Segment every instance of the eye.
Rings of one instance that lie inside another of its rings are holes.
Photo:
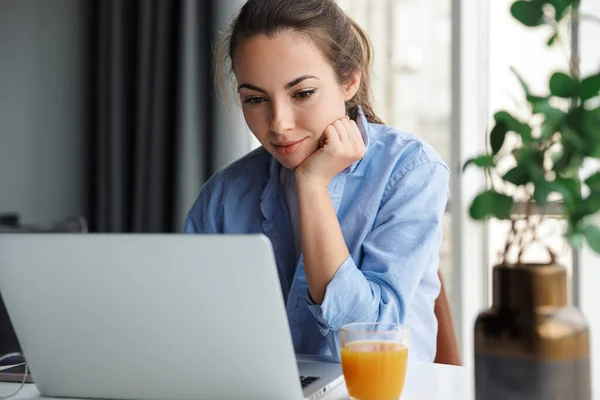
[[[255,97],[249,97],[244,100],[244,104],[245,103],[252,105],[257,105],[266,101],[266,98],[257,96],[253,96]]]
[[[293,97],[296,98],[303,100],[308,99],[317,91],[314,89],[309,89],[307,90],[301,91],[294,94]]]

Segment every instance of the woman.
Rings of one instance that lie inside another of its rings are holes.
[[[236,80],[245,120],[261,147],[219,171],[205,184],[186,221],[186,233],[265,233],[273,245],[295,350],[303,354],[331,355],[339,361],[339,329],[344,324],[361,321],[401,322],[411,329],[411,359],[433,362],[436,350],[437,323],[433,304],[441,289],[437,273],[442,232],[442,218],[446,204],[449,170],[432,148],[418,138],[384,125],[376,115],[371,102],[369,81],[371,49],[365,33],[331,0],[249,0],[233,22],[225,41],[227,57]]]

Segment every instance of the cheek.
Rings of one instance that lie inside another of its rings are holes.
[[[326,113],[322,110],[321,106],[312,108],[300,110],[297,114],[297,125],[301,127],[303,130],[308,131],[319,138],[329,123],[327,122],[328,120]]]
[[[269,131],[268,126],[266,119],[265,113],[257,109],[248,109],[244,108],[243,113],[245,121],[253,135],[261,142],[265,139]]]
[[[302,124],[303,128],[313,133],[319,137],[328,126],[345,115],[345,106],[343,101],[340,102],[339,99],[324,98],[307,108],[298,111],[298,120]]]

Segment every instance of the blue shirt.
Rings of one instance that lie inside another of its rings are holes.
[[[297,259],[293,225],[281,173],[282,165],[261,147],[221,169],[205,183],[186,220],[185,231],[189,233],[263,233],[269,238],[273,246],[294,347],[297,354],[331,355],[339,362],[339,328],[345,324],[362,321],[397,322],[407,325],[410,330],[410,359],[433,362],[436,352],[437,320],[434,313],[434,303],[440,291],[440,283],[437,275],[442,234],[442,220],[448,196],[449,170],[440,157],[429,145],[419,138],[384,125],[369,123],[361,113],[357,122],[366,146],[365,157],[344,170],[330,181],[329,191],[350,255],[342,264],[327,287],[322,305],[314,304],[309,297],[302,253]]]

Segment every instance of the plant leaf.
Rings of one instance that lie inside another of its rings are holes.
[[[502,121],[506,127],[508,131],[512,131],[519,134],[525,142],[531,141],[532,136],[531,135],[532,129],[528,124],[521,122],[509,113],[506,111],[499,111],[494,114],[494,117],[497,123]]]
[[[589,225],[584,226],[582,230],[588,244],[596,253],[600,253],[600,229],[594,225],[589,224]]]
[[[529,27],[533,27],[541,25],[544,23],[544,15],[542,7],[543,6],[542,2],[538,1],[529,1],[519,0],[512,4],[510,11],[514,18],[520,22],[524,25]]]
[[[514,148],[511,152],[512,155],[517,163],[520,163],[521,157],[521,155],[520,148]]]
[[[527,97],[527,101],[531,104],[532,108],[532,113],[534,114],[543,113],[552,108],[549,102],[549,97],[541,97],[537,96],[529,95]]]
[[[496,122],[503,122],[509,130],[513,130],[513,127],[519,124],[519,121],[508,112],[506,111],[499,111],[494,114],[494,118]]]
[[[555,21],[560,22],[565,15],[567,10],[571,6],[572,0],[546,0],[546,2],[551,4],[554,6],[555,10]]]
[[[590,145],[588,149],[587,155],[596,158],[600,158],[600,107],[590,110],[586,110],[583,120],[582,124],[584,132],[586,132],[587,138]]]
[[[577,231],[575,232],[570,232],[565,235],[565,236],[569,241],[571,245],[574,249],[580,250],[582,247],[585,237],[581,232]]]
[[[592,215],[600,211],[600,193],[591,193],[586,199],[582,200],[580,208],[581,210],[580,214],[585,215]]]
[[[578,89],[578,84],[568,75],[564,73],[560,72],[555,72],[551,77],[549,83],[550,91],[552,95],[563,98],[569,98],[577,95]]]
[[[558,33],[556,32],[548,39],[546,44],[550,47],[551,46],[555,43],[558,37]]]
[[[470,159],[464,164],[463,169],[463,173],[467,167],[472,164],[474,164],[479,167],[490,167],[494,166],[494,160],[493,156],[489,155],[483,155]]]
[[[551,191],[551,187],[546,180],[542,180],[535,183],[534,198],[535,202],[543,206],[547,204],[547,198]]]
[[[580,97],[582,101],[585,101],[592,98],[597,96],[600,92],[600,73],[587,77],[581,81],[580,86]]]
[[[597,134],[600,127],[600,115],[597,115],[597,110],[587,110],[582,104],[570,110],[566,115],[566,120],[567,126],[561,129],[565,140],[571,141],[576,147],[587,155],[593,154],[596,146],[600,144],[600,135]]]
[[[586,135],[589,142],[596,145],[594,147],[600,146],[600,135],[598,134],[600,130],[600,107],[590,110],[584,109],[581,124],[581,128]],[[591,149],[588,154],[591,156],[597,157],[599,155],[594,155],[595,149]]]
[[[489,217],[495,217],[499,219],[509,219],[513,205],[513,201],[512,197],[507,196],[494,191],[495,190],[487,190],[477,195],[471,204],[469,211],[471,218],[478,220],[483,220]]]
[[[563,171],[569,167],[574,157],[573,150],[569,147],[567,148],[563,148],[561,152],[556,155],[556,160],[554,160],[553,171],[559,173]]]
[[[589,145],[589,141],[581,136],[581,134],[585,133],[580,130],[572,128],[569,126],[563,126],[561,130],[563,144],[567,144],[567,143],[573,147],[577,153],[583,153],[590,150]]]
[[[560,110],[555,108],[550,107],[543,111],[545,119],[541,126],[541,130],[540,134],[542,140],[548,139],[556,132],[558,131],[563,124],[566,118],[566,114]]]
[[[595,158],[600,158],[600,144],[596,144],[593,148],[590,149],[589,156]]]
[[[492,150],[492,154],[495,155],[499,152],[502,147],[503,146],[507,131],[507,128],[503,121],[498,121],[492,130],[490,134],[490,143]]]
[[[531,142],[532,140],[532,128],[527,123],[523,123],[519,126],[519,130],[515,132],[519,133],[525,143]]]
[[[565,208],[571,213],[575,211],[577,207],[577,205],[581,199],[581,190],[579,185],[577,181],[573,178],[569,178],[557,177],[551,184],[552,191],[560,193],[563,199]]]
[[[600,193],[600,172],[596,172],[596,173],[590,176],[584,181],[587,186],[593,191],[599,191]]]
[[[526,94],[529,96],[529,86],[520,74],[515,68],[511,66],[510,69],[517,78]]]
[[[495,196],[495,204],[494,215],[499,219],[509,219],[511,215],[514,203],[513,199],[512,197],[497,193]]]
[[[529,173],[533,179],[535,173],[534,168],[543,168],[544,154],[535,148],[524,146],[520,148],[520,161],[519,163],[529,168]]]
[[[600,144],[597,144],[591,148],[589,153],[588,155],[593,158],[600,159]]]
[[[531,179],[528,168],[523,165],[517,165],[506,173],[503,177],[503,180],[511,183],[518,186],[523,185],[530,182]]]
[[[563,156],[564,152],[564,151],[563,147],[559,147],[555,149],[554,148],[551,154],[551,158],[553,165],[557,163],[559,159]]]

